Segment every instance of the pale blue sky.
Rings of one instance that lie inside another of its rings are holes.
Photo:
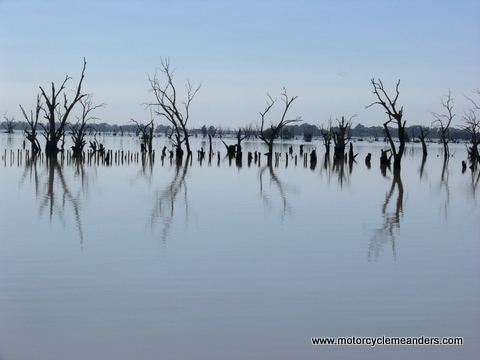
[[[190,127],[199,127],[203,124],[236,128],[259,120],[259,112],[264,108],[268,92],[276,98],[286,86],[289,95],[299,95],[291,108],[290,117],[302,116],[304,121],[313,124],[325,124],[330,116],[334,119],[359,113],[353,124],[380,125],[387,119],[381,108],[364,108],[376,100],[372,92],[371,77],[380,78],[390,92],[394,92],[396,81],[401,79],[399,104],[403,105],[406,123],[430,125],[434,119],[429,111],[442,112],[439,97],[450,89],[455,99],[456,124],[461,124],[461,116],[468,104],[461,93],[470,94],[473,89],[480,88],[480,0],[399,1],[377,0],[303,0],[291,1],[247,0],[105,1],[0,0],[0,110],[21,119],[18,103],[32,110],[40,85],[47,88],[52,81],[59,85],[67,74],[72,77],[68,88],[73,89],[79,77],[85,56],[88,63],[84,85],[85,91],[94,93],[95,103],[106,103],[107,107],[96,112],[102,122],[125,124],[132,118],[148,122],[150,115],[141,104],[152,101],[147,74],[153,74],[162,57],[169,57],[175,72],[176,85],[182,89],[188,77],[194,84],[202,83],[202,87],[192,105]],[[166,123],[165,119],[157,118],[156,123]]]

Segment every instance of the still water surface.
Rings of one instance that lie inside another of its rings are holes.
[[[266,167],[266,159],[249,166],[245,157],[241,167],[225,158],[225,146],[220,142],[214,143],[222,158],[200,163],[195,155],[189,165],[159,159],[165,139],[156,139],[155,163],[131,161],[107,166],[101,163],[77,165],[67,161],[30,163],[16,154],[22,146],[22,136],[1,134],[0,141],[0,359],[324,359],[476,359],[480,353],[479,219],[478,173],[461,172],[461,161],[467,157],[464,145],[453,145],[453,156],[445,166],[440,147],[432,143],[426,162],[422,162],[421,149],[411,145],[404,158],[400,177],[380,169],[378,159],[383,143],[356,142],[357,162],[336,167],[323,161],[323,147],[318,141],[304,146],[307,151],[315,146],[320,155],[316,168],[284,157],[291,144],[298,155],[300,141],[276,146],[282,153],[278,166]],[[311,346],[311,337],[382,337],[464,337],[463,346]],[[128,137],[106,137],[101,139],[107,149],[137,151],[139,141]],[[244,151],[266,151],[259,142],[243,142]],[[193,150],[209,146],[199,139],[193,141]],[[373,153],[371,169],[364,164],[366,153]]]

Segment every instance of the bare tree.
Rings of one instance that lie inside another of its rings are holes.
[[[37,128],[42,107],[41,97],[39,93],[37,96],[35,114],[32,110],[30,113],[30,118],[27,114],[22,105],[19,105],[30,129],[24,129],[26,136],[27,140],[31,142],[31,146],[32,158],[40,152],[40,144],[37,138]]]
[[[40,85],[41,95],[45,101],[46,108],[43,108],[45,113],[45,117],[48,121],[47,126],[41,125],[44,128],[46,141],[45,150],[47,155],[54,155],[61,149],[58,149],[58,143],[60,139],[64,138],[65,134],[65,128],[68,122],[68,118],[75,105],[88,95],[86,94],[82,94],[81,89],[85,74],[86,66],[86,61],[84,58],[84,64],[80,79],[76,89],[74,92],[74,99],[70,102],[68,101],[67,94],[64,92],[66,84],[71,78],[67,75],[57,91],[54,83],[51,84],[51,94],[50,97]],[[59,98],[63,97],[63,103]]]
[[[14,125],[15,117],[13,116],[8,116],[6,112],[5,112],[3,113],[2,113],[5,120],[1,125],[5,130],[5,132],[10,134],[14,132]]]
[[[333,135],[332,124],[332,120],[330,116],[327,127],[323,125],[319,126],[320,135],[321,133],[323,141],[323,143],[325,148],[326,154],[325,152],[326,157],[328,157],[330,153],[330,147]]]
[[[247,140],[248,139],[257,137],[257,131],[255,127],[252,123],[251,123],[246,126],[243,127],[242,130]]]
[[[418,137],[422,145],[423,158],[424,156],[425,158],[428,154],[426,142],[425,140],[429,133],[429,131],[426,127],[422,126],[419,126],[420,131],[420,135]]]
[[[365,107],[368,108],[376,104],[381,105],[385,110],[389,118],[389,120],[383,124],[385,133],[389,142],[394,160],[394,169],[401,169],[401,160],[404,153],[405,145],[405,130],[406,122],[402,120],[403,114],[403,106],[397,111],[397,102],[399,95],[399,90],[400,80],[398,80],[396,87],[396,94],[393,99],[389,97],[384,88],[383,83],[379,79],[377,83],[374,78],[370,80],[374,88],[373,92],[379,100]],[[397,125],[398,133],[398,138],[400,143],[398,149],[396,148],[388,126],[392,122]]]
[[[142,124],[131,118],[131,122],[135,123],[137,128],[137,130],[136,130],[141,137],[142,142],[141,145],[141,152],[146,154],[147,150],[149,154],[152,154],[153,150],[152,142],[153,138],[154,125],[154,121],[153,119],[147,124]]]
[[[475,169],[477,163],[480,159],[478,148],[478,144],[480,143],[480,119],[477,119],[476,113],[480,108],[477,101],[464,95],[472,104],[473,106],[468,109],[464,114],[463,119],[466,125],[467,126],[462,127],[470,134],[472,147],[469,150],[469,154],[472,165]],[[472,92],[475,94],[480,95],[480,89],[476,89]]]
[[[269,128],[266,124],[266,115],[271,109],[277,100],[278,99],[274,99],[267,93],[268,98],[266,107],[263,112],[260,112],[261,118],[261,124],[258,131],[258,137],[267,144],[268,148],[268,152],[267,154],[269,165],[271,162],[273,151],[273,147],[274,141],[284,126],[294,122],[302,121],[300,116],[293,119],[285,119],[290,106],[292,103],[299,96],[288,97],[285,87],[284,90],[282,94],[281,94],[285,107],[278,123],[271,122]]]
[[[72,147],[73,155],[76,157],[81,157],[83,153],[84,147],[86,143],[85,136],[89,126],[88,122],[93,120],[97,120],[97,117],[90,116],[90,113],[96,109],[106,106],[103,103],[99,105],[94,106],[92,101],[93,95],[89,94],[78,101],[82,107],[82,115],[77,117],[77,122],[72,125],[72,139],[74,144]]]
[[[241,160],[242,156],[242,149],[241,142],[246,139],[247,135],[243,131],[242,128],[238,128],[237,134],[236,138],[237,138],[236,152],[236,156],[237,160]],[[242,133],[242,131],[243,132],[243,136]]]
[[[352,116],[348,121],[342,116],[341,121],[337,119],[336,120],[338,124],[338,131],[332,131],[332,135],[334,142],[334,160],[343,160],[345,157],[345,149],[346,145],[350,139],[350,131],[352,123],[352,119],[358,115],[356,114]]]
[[[146,105],[150,107],[153,107],[157,115],[165,117],[172,124],[175,139],[173,139],[177,157],[182,157],[183,153],[182,144],[185,143],[187,155],[191,155],[187,125],[190,114],[190,107],[191,103],[201,86],[194,87],[187,79],[186,90],[186,95],[187,99],[184,101],[179,100],[177,90],[173,80],[175,71],[170,68],[170,62],[167,57],[166,59],[161,59],[161,68],[157,69],[153,77],[148,76],[151,88],[150,91],[155,95],[155,101]],[[161,83],[159,77],[159,72],[163,74],[166,78],[166,84]]]
[[[441,104],[446,110],[446,114],[439,114],[431,112],[435,118],[435,121],[433,121],[432,125],[437,123],[440,129],[441,142],[442,142],[444,150],[444,156],[449,158],[449,151],[448,144],[450,140],[449,133],[450,124],[455,116],[453,113],[453,99],[451,95],[451,91],[449,89],[448,93],[440,98]]]

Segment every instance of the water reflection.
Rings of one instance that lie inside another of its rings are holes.
[[[427,154],[423,154],[421,164],[419,170],[419,178],[421,182],[424,177],[425,167],[427,156]]]
[[[474,201],[476,198],[476,190],[478,185],[480,181],[480,167],[477,167],[471,170],[471,184],[472,194]]]
[[[175,212],[177,198],[182,195],[185,212],[185,223],[188,223],[189,214],[188,191],[186,181],[186,177],[189,167],[191,164],[191,155],[188,155],[183,164],[183,158],[177,158],[174,163],[174,175],[167,185],[162,189],[156,191],[154,196],[155,198],[154,206],[151,212],[150,221],[153,231],[160,219],[162,228],[160,234],[162,246],[166,246],[167,239],[169,236]]]
[[[286,186],[282,182],[279,177],[275,172],[273,164],[268,164],[262,167],[261,167],[258,173],[258,177],[260,189],[260,196],[262,197],[265,208],[273,210],[272,199],[264,187],[264,178],[266,173],[268,173],[271,185],[272,183],[277,191],[282,204],[281,209],[281,216],[282,224],[284,219],[287,214],[291,214],[292,210],[292,206],[288,200],[287,194],[292,191],[286,191]]]
[[[351,176],[353,172],[353,169],[357,162],[354,157],[342,159],[335,159],[331,160],[328,153],[325,153],[322,165],[320,169],[320,174],[325,174],[327,178],[328,183],[330,184],[333,176],[336,180],[340,189],[350,186]],[[367,169],[369,168],[367,164]]]
[[[81,244],[83,244],[83,231],[82,222],[80,214],[81,195],[88,191],[90,182],[86,173],[83,162],[79,161],[74,161],[70,163],[74,168],[74,174],[77,179],[80,179],[80,185],[79,190],[75,193],[70,186],[63,169],[65,159],[62,156],[60,162],[56,157],[50,158],[47,157],[45,161],[39,157],[33,157],[26,160],[24,171],[20,180],[20,186],[24,184],[27,178],[33,181],[37,199],[41,199],[39,209],[39,217],[43,216],[46,211],[51,222],[56,215],[62,224],[66,224],[67,207],[73,211],[76,226]]]
[[[376,230],[371,238],[368,250],[368,260],[376,260],[379,256],[380,251],[387,245],[391,247],[394,260],[396,260],[395,235],[400,228],[400,221],[403,214],[403,206],[404,190],[400,171],[394,168],[392,181],[390,189],[386,194],[385,199],[381,207],[382,223],[381,227]],[[381,165],[381,171],[383,176],[387,176],[387,171],[391,171],[388,165]],[[393,202],[394,199],[395,203],[393,211],[388,206]],[[396,192],[396,198],[393,196]]]
[[[449,171],[448,169],[449,157],[445,157],[443,161],[443,165],[442,167],[440,180],[439,189],[440,193],[443,191],[445,194],[444,201],[442,206],[442,210],[445,220],[447,220],[448,216],[448,208],[450,200],[450,189],[448,181],[449,181]]]

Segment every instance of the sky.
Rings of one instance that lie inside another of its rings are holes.
[[[85,57],[87,66],[83,87],[85,92],[93,94],[95,104],[105,103],[107,107],[96,110],[97,122],[124,125],[132,119],[146,124],[153,116],[145,104],[154,100],[148,79],[161,65],[161,59],[168,58],[174,71],[174,81],[183,99],[186,81],[202,86],[190,107],[189,127],[216,126],[234,129],[259,122],[269,94],[278,101],[267,117],[268,122],[278,122],[283,106],[281,95],[284,87],[289,96],[298,96],[289,109],[289,119],[301,116],[304,122],[316,125],[327,124],[328,120],[356,115],[353,125],[381,126],[388,118],[381,106],[365,107],[378,100],[373,93],[372,78],[381,80],[389,94],[395,95],[395,84],[400,80],[398,105],[403,106],[407,125],[420,124],[430,126],[435,119],[430,112],[445,113],[440,103],[441,97],[451,91],[454,99],[454,126],[462,125],[462,115],[469,105],[463,94],[473,97],[472,90],[480,88],[480,3],[476,0],[331,0],[274,1],[270,0],[178,0],[174,1],[134,0],[57,1],[43,0],[0,0],[0,113],[22,120],[19,103],[28,111],[34,109],[39,87],[49,88],[53,81],[58,87],[68,74],[71,78],[66,87],[70,96],[78,82]],[[155,116],[155,124],[167,124],[166,119]]]

